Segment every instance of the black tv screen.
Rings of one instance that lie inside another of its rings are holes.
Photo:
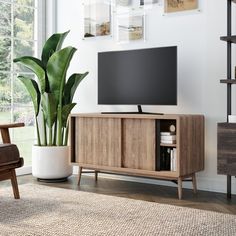
[[[142,105],[177,105],[177,46],[172,47],[152,48],[135,50],[103,52],[98,53],[98,104],[111,104]]]

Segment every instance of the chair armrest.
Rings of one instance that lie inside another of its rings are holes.
[[[9,132],[9,128],[25,127],[23,126],[25,126],[24,123],[13,123],[11,124],[1,124],[0,127],[1,134],[3,142],[4,143],[11,143]]]
[[[15,127],[23,127],[26,125],[23,123],[13,123],[11,124],[0,124],[0,129],[17,128]]]

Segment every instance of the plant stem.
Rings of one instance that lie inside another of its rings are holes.
[[[38,146],[41,146],[41,143],[39,130],[37,117],[35,117],[36,124],[37,138]]]
[[[58,122],[57,137],[57,142],[58,146],[62,146],[62,115],[61,100],[59,103],[58,109],[58,113],[57,118],[58,116]]]
[[[53,136],[54,134],[53,141],[53,145],[56,146],[57,130],[57,120],[54,125],[54,132]]]
[[[43,124],[44,136],[44,140],[43,145],[46,146],[47,146],[47,128],[46,127],[45,116],[43,112]]]
[[[49,146],[52,146],[52,127],[50,127],[49,130]]]
[[[62,127],[62,144],[63,146],[64,138],[64,127]]]
[[[65,133],[64,146],[67,146],[68,142],[69,126],[68,122],[67,124],[66,131]]]

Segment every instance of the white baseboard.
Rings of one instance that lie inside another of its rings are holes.
[[[198,190],[208,191],[215,192],[226,193],[226,176],[216,176],[215,178],[204,176],[198,176],[197,174],[197,186]],[[146,178],[134,177],[121,175],[113,174],[104,174],[102,173],[98,175],[104,178],[135,182],[151,184],[167,186],[176,187],[178,186],[170,181],[158,180]],[[232,179],[232,194],[236,194],[236,180],[233,176]],[[190,189],[192,189],[192,183],[190,182],[184,182],[183,184],[183,188]],[[73,173],[74,174],[78,174],[78,166],[74,166]],[[92,175],[94,174],[86,173],[83,175]]]

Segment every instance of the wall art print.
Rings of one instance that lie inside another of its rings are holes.
[[[84,38],[88,38],[102,36],[107,36],[111,35],[111,2],[106,0],[86,0],[84,4]]]
[[[164,0],[165,13],[170,13],[179,12],[183,11],[194,10],[198,9],[198,0]]]
[[[141,40],[145,40],[145,36],[144,21],[145,16],[144,14],[136,15],[131,15],[127,14],[129,15],[123,15],[118,17],[117,19],[117,23],[118,27],[117,32],[118,42],[123,43],[123,42],[127,42]]]

